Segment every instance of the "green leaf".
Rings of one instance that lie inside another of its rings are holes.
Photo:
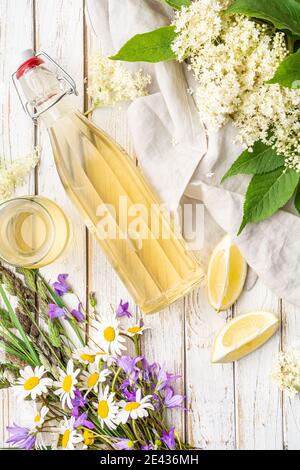
[[[180,9],[184,6],[189,6],[191,5],[191,1],[189,0],[165,0],[165,2],[173,8],[176,9]]]
[[[174,60],[176,56],[172,50],[171,46],[176,36],[175,27],[173,26],[166,26],[147,33],[135,35],[125,44],[115,56],[110,57],[110,59],[131,62],[141,61],[146,62],[152,62],[152,63],[170,60]]]
[[[227,10],[228,13],[234,13],[264,20],[271,22],[276,28],[283,30],[287,30],[297,36],[300,36],[300,3],[295,0],[236,0],[234,4],[230,6]]]
[[[295,202],[294,200],[295,207],[300,215],[300,186],[299,184],[295,197]]]
[[[237,159],[223,177],[222,182],[226,179],[235,175],[240,174],[260,174],[267,173],[276,169],[284,165],[284,161],[283,157],[277,154],[275,150],[261,142],[256,142],[253,148],[253,152],[249,152],[249,150],[245,150]]]
[[[242,223],[238,233],[239,235],[248,223],[257,223],[273,215],[276,211],[284,206],[292,196],[299,182],[300,175],[296,171],[291,169],[280,168],[269,173],[254,176],[249,184],[246,195],[244,206],[244,214]]]
[[[12,322],[11,321],[9,313],[5,309],[1,308],[0,309],[0,323],[7,329],[12,329],[14,326]]]
[[[280,64],[275,73],[274,77],[270,80],[265,83],[274,84],[278,83],[282,86],[294,89],[300,88],[300,49],[297,52],[286,57]]]
[[[61,340],[59,327],[56,322],[49,319],[48,322],[48,333],[50,341],[53,346],[58,348],[60,347],[62,343]]]
[[[13,324],[18,331],[26,346],[32,360],[33,361],[34,361],[36,365],[40,365],[40,362],[37,354],[31,342],[27,336],[19,321],[17,316],[13,309],[3,288],[1,284],[0,285],[0,294],[6,307],[10,317],[10,319]]]

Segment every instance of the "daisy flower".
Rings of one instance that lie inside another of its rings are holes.
[[[45,406],[43,406],[39,412],[34,416],[33,421],[33,429],[36,429],[41,428],[45,421],[45,418],[49,411],[49,408]]]
[[[33,367],[27,366],[22,370],[20,370],[20,377],[17,381],[13,389],[17,395],[24,399],[29,396],[30,396],[32,400],[35,400],[37,396],[47,393],[47,387],[51,386],[53,382],[50,378],[43,377],[46,372],[44,366],[37,366],[33,371]]]
[[[133,337],[137,335],[142,335],[144,330],[148,328],[144,326],[134,325],[133,325],[126,330],[126,334],[131,337]]]
[[[94,363],[95,364],[90,364],[87,371],[82,372],[83,381],[83,385],[80,390],[85,390],[89,391],[93,390],[96,392],[98,391],[98,387],[99,383],[104,383],[109,375],[111,374],[111,371],[108,369],[99,370],[98,366]]]
[[[109,393],[109,387],[107,384],[103,392],[102,385],[100,388],[98,399],[98,403],[94,403],[94,405],[97,410],[98,418],[101,426],[103,429],[105,424],[109,429],[116,429],[118,414],[119,409],[118,406],[114,400],[115,393]]]
[[[69,360],[67,366],[66,372],[60,369],[60,380],[55,382],[54,381],[54,385],[59,388],[53,393],[59,396],[61,400],[63,409],[65,406],[66,401],[68,406],[68,407],[72,409],[72,402],[71,400],[75,398],[75,386],[77,383],[77,377],[80,372],[80,368],[74,371],[74,365],[72,360]]]
[[[148,395],[142,398],[142,393],[141,389],[137,389],[135,401],[126,402],[124,401],[120,402],[121,410],[119,414],[119,418],[118,419],[119,423],[125,424],[129,418],[135,419],[140,418],[145,418],[149,415],[147,410],[154,410],[153,405],[149,401],[153,395]]]
[[[61,425],[60,430],[60,434],[62,435],[61,444],[61,448],[64,450],[74,450],[76,445],[83,441],[83,437],[81,433],[80,433],[74,429],[75,419],[73,416],[69,421],[66,417],[64,420]]]
[[[83,364],[90,364],[94,363],[96,355],[96,353],[90,347],[86,346],[85,347],[78,349],[74,351],[72,356],[73,358],[74,359]]]
[[[105,351],[113,355],[121,355],[121,351],[127,348],[121,343],[124,343],[126,339],[120,336],[119,324],[116,316],[110,316],[108,317],[103,317],[102,322],[95,322],[94,326],[97,332],[96,335],[96,339],[100,347]]]

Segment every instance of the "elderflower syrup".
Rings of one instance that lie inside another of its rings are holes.
[[[35,54],[31,51],[25,51],[24,61],[14,75],[16,87],[21,89],[27,100],[23,105],[25,110],[35,120],[40,115],[48,130],[58,173],[66,191],[82,216],[83,220],[102,248],[111,263],[136,302],[145,313],[151,313],[166,307],[200,283],[203,278],[203,272],[197,261],[187,247],[173,221],[162,209],[157,198],[139,170],[126,152],[101,130],[92,124],[85,116],[73,109],[67,95],[77,90],[71,78],[45,53]],[[55,66],[53,73],[45,64],[45,60]]]
[[[65,250],[69,242],[71,231],[69,220],[59,206],[52,201],[43,197],[37,196],[16,198],[5,202],[0,205],[0,258],[9,264],[28,268],[35,269],[48,265],[55,261]]]

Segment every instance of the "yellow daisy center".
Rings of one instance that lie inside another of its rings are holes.
[[[84,444],[88,446],[92,445],[94,442],[94,436],[92,432],[88,430],[84,430],[83,436],[84,438]]]
[[[124,409],[127,411],[132,411],[138,409],[140,407],[140,403],[136,402],[130,402],[126,404]]]
[[[62,389],[63,387],[64,392],[69,393],[72,387],[73,379],[74,378],[70,375],[66,375],[63,381]]]
[[[112,327],[107,327],[103,332],[105,340],[108,342],[113,342],[115,340],[116,334],[115,329]]]
[[[40,415],[36,415],[34,419],[35,424],[36,423],[38,423],[42,420],[41,419]]]
[[[86,362],[93,363],[95,359],[95,355],[91,355],[85,353],[80,356],[81,360],[85,361]]]
[[[68,428],[64,433],[62,439],[62,446],[65,450],[67,446],[70,438],[70,431]]]
[[[34,377],[29,378],[24,384],[24,390],[28,391],[31,390],[32,390],[39,384],[40,380],[38,377],[32,376]]]
[[[94,372],[94,373],[90,375],[87,381],[87,384],[88,388],[91,388],[95,386],[99,378],[99,374],[98,372]]]
[[[134,447],[134,442],[132,441],[128,441],[128,448],[130,449]]]
[[[98,416],[102,419],[104,419],[108,417],[109,412],[109,408],[108,404],[106,400],[101,400],[98,405]]]
[[[132,327],[128,328],[128,332],[132,334],[135,334],[141,331],[141,328],[137,326]]]

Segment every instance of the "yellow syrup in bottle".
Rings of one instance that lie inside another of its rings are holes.
[[[40,111],[41,117],[47,127],[51,142],[57,169],[65,190],[81,214],[85,223],[98,242],[135,301],[144,313],[151,313],[163,309],[185,294],[202,281],[204,274],[195,257],[188,251],[187,246],[172,221],[160,206],[157,198],[140,171],[125,151],[118,146],[113,140],[80,113],[75,111],[67,98],[60,99],[61,89],[55,75],[45,68],[42,61],[38,59],[36,65],[31,61],[18,69],[17,75],[25,94],[34,110]]]

